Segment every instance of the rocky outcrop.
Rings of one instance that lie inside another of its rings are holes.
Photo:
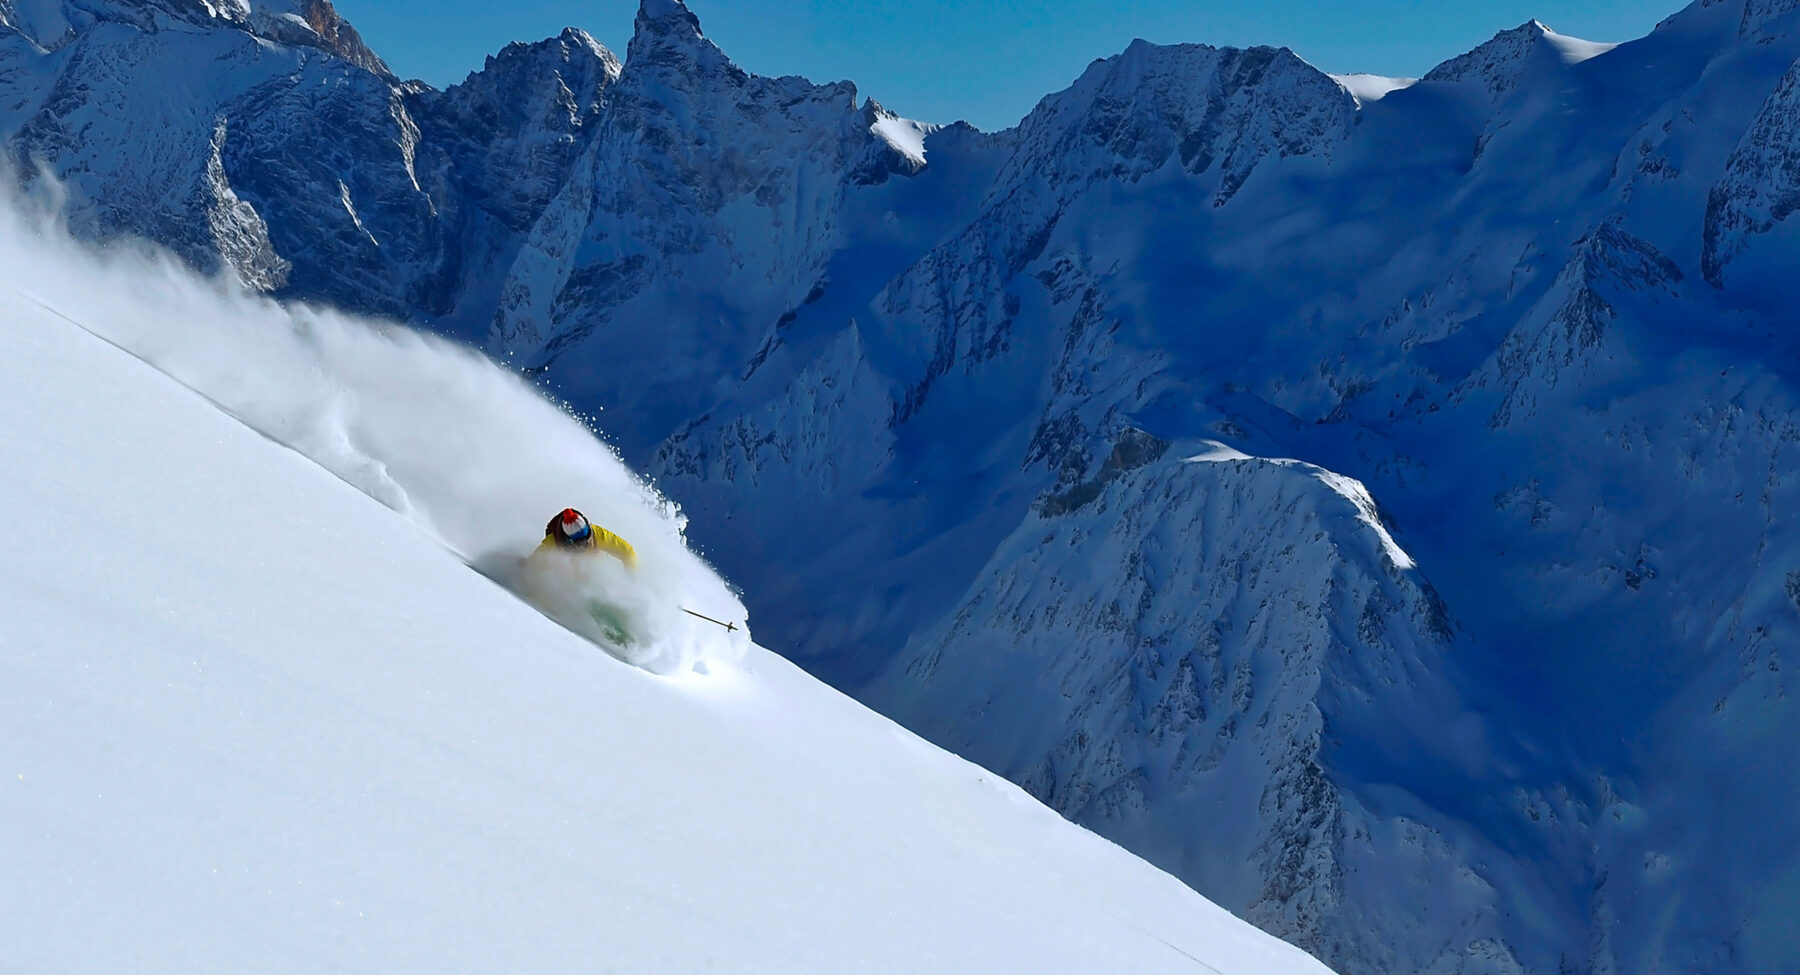
[[[492,303],[493,277],[565,182],[619,65],[611,55],[576,31],[538,45],[510,48],[450,93],[398,82],[325,0],[240,4],[121,2],[37,4],[5,14],[15,46],[0,68],[9,152],[21,173],[54,177],[69,191],[73,222],[93,235],[145,234],[204,269],[228,270],[249,287],[394,316],[437,320],[456,333],[455,315],[474,299]]]
[[[1497,100],[1515,91],[1533,59],[1551,53],[1547,39],[1551,33],[1545,25],[1535,19],[1517,27],[1500,33],[1473,50],[1444,62],[1431,70],[1421,80],[1428,83],[1470,84],[1479,88],[1491,99]]]
[[[1739,140],[1727,163],[1725,174],[1711,192],[1706,210],[1701,265],[1705,278],[1716,286],[1724,287],[1726,267],[1749,248],[1757,236],[1765,234],[1792,215],[1800,203],[1800,60],[1790,67]]]
[[[1457,962],[1475,941],[1496,938],[1500,928],[1474,920],[1493,906],[1493,892],[1461,906],[1460,937],[1422,954],[1367,931],[1358,911],[1391,895],[1384,877],[1357,869],[1358,858],[1388,829],[1336,784],[1346,779],[1331,764],[1373,743],[1356,740],[1373,712],[1455,715],[1456,698],[1441,681],[1439,659],[1455,637],[1441,603],[1384,529],[1362,485],[1307,464],[1251,458],[1218,444],[1168,444],[1129,429],[1076,491],[1052,494],[1004,542],[950,615],[914,639],[865,696],[925,735],[1013,778],[1062,814],[1105,835],[1121,837],[1263,927],[1328,958],[1387,959],[1385,970],[1422,971]],[[1003,728],[986,717],[1007,714]]]
[[[1122,54],[1093,63],[1070,89],[1045,98],[1020,124],[1019,150],[997,180],[994,197],[1039,185],[1059,204],[1090,185],[1118,181],[1137,182],[1169,165],[1213,185],[1213,205],[1225,206],[1265,160],[1305,156],[1327,161],[1349,130],[1356,112],[1356,101],[1336,83],[1285,48],[1221,49],[1198,45],[1157,46],[1137,40]]]
[[[1470,388],[1491,385],[1502,390],[1501,401],[1488,422],[1497,428],[1536,417],[1541,397],[1560,385],[1593,384],[1592,362],[1608,339],[1608,327],[1619,317],[1615,302],[1620,294],[1649,298],[1672,297],[1683,276],[1678,266],[1649,243],[1607,223],[1576,243],[1576,252],[1561,271],[1546,298],[1506,338],[1488,367],[1470,382]]]
[[[605,105],[607,90],[618,78],[622,67],[614,55],[584,32],[570,28],[557,37],[531,44],[511,43],[465,81],[442,92],[426,89],[408,100],[424,139],[450,156],[463,197],[490,214],[507,232],[529,231],[547,204],[570,178],[571,171]]]
[[[637,415],[659,438],[711,405],[715,378],[730,374],[751,354],[765,327],[814,289],[840,237],[837,221],[845,188],[868,172],[870,151],[901,155],[871,131],[873,116],[858,106],[853,84],[815,85],[796,77],[768,79],[744,72],[700,32],[698,17],[676,0],[646,0],[591,152],[508,271],[488,344],[494,352],[560,377],[571,390],[602,396],[607,407]],[[686,296],[698,289],[718,299],[704,314]],[[679,358],[691,373],[675,377],[655,365]],[[605,382],[589,384],[595,363],[605,363]],[[650,332],[631,323],[657,320]]]

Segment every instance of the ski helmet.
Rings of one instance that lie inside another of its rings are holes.
[[[552,523],[553,529],[566,539],[573,541],[585,540],[591,533],[591,528],[586,518],[574,508],[565,508]]]

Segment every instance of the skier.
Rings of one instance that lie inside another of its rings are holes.
[[[634,548],[619,536],[603,528],[591,525],[580,512],[572,508],[565,508],[547,523],[544,540],[538,548],[539,552],[555,549],[572,552],[604,552],[615,556],[630,569],[636,569],[637,559]]]

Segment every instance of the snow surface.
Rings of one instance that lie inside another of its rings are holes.
[[[1595,42],[1560,34],[1544,26],[1544,39],[1557,50],[1565,64],[1577,64],[1619,47],[1618,43]]]
[[[1353,95],[1359,103],[1368,103],[1378,101],[1395,91],[1409,87],[1417,82],[1418,78],[1406,78],[1390,77],[1366,73],[1330,74],[1329,76]]]
[[[184,277],[159,258],[115,247],[103,261],[7,220],[0,224],[0,556],[0,940],[0,971],[216,971],[1043,971],[1322,972],[1311,957],[1254,930],[1135,857],[1055,816],[1012,785],[924,743],[758,647],[726,646],[716,631],[692,637],[702,667],[663,677],[615,662],[467,568],[453,551],[535,534],[535,496],[582,484],[642,539],[646,572],[696,598],[725,588],[647,519],[658,514],[611,454],[504,372],[436,341],[249,299]],[[44,303],[131,348],[142,360],[46,309]]]
[[[922,166],[926,163],[926,137],[937,128],[933,125],[882,113],[871,126],[871,131],[887,142],[890,146],[917,165]]]
[[[6,278],[27,303],[49,298],[43,282],[67,280],[66,266],[79,263],[91,286],[62,288],[47,306],[144,358],[271,438],[286,444],[416,523],[423,531],[490,576],[509,582],[519,577],[520,562],[537,544],[547,515],[572,504],[635,544],[642,560],[638,574],[600,574],[595,595],[639,622],[640,643],[620,656],[657,672],[675,672],[736,655],[742,648],[707,640],[682,607],[741,624],[747,616],[737,597],[683,544],[681,514],[621,463],[586,427],[472,350],[403,328],[368,325],[329,311],[222,294],[216,285],[190,278],[161,255],[119,244],[105,262],[88,257],[52,234],[37,234],[8,222],[3,252]]]

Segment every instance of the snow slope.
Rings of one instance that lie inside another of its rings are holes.
[[[1355,97],[1360,105],[1377,101],[1395,91],[1404,89],[1418,82],[1417,78],[1397,78],[1366,73],[1330,74],[1329,76]]]
[[[610,659],[470,570],[441,542],[465,537],[395,515],[458,510],[441,501],[381,505],[299,453],[329,405],[382,408],[340,373],[298,365],[341,399],[286,400],[297,435],[247,415],[269,438],[230,418],[190,386],[223,401],[239,386],[284,392],[288,379],[263,356],[270,333],[362,328],[214,291],[128,253],[93,263],[7,224],[0,284],[0,616],[0,964],[5,971],[895,971],[1130,971],[1323,972],[1318,962],[1238,921],[1158,870],[1060,819],[1009,783],[935,749],[758,648],[703,647],[711,666],[664,678]],[[451,426],[476,402],[551,442],[568,442],[573,425],[511,404],[530,394],[499,371],[416,339],[362,334],[435,385],[416,405]],[[213,344],[172,351],[158,332],[124,336],[126,308],[93,301],[93,292],[123,287],[143,302],[135,313],[214,324]],[[187,387],[21,295],[27,285],[39,299],[92,315],[191,385]],[[485,468],[490,497],[533,470]],[[411,433],[438,450],[441,433],[422,417]],[[397,398],[420,390],[392,368]],[[398,485],[429,483],[415,471],[398,471]],[[464,460],[483,458],[476,428]],[[227,324],[257,335],[235,344]]]
[[[640,572],[631,576],[609,562],[594,578],[594,595],[627,611],[641,640],[622,656],[657,672],[679,672],[714,657],[681,606],[741,624],[746,611],[719,578],[684,546],[680,511],[639,480],[588,428],[534,392],[529,385],[466,348],[396,326],[371,326],[327,310],[277,304],[224,290],[181,272],[165,254],[119,241],[100,259],[81,252],[48,219],[32,221],[0,216],[0,261],[16,298],[76,322],[149,361],[271,438],[290,446],[411,521],[488,575],[523,585],[519,561],[535,547],[547,515],[571,503],[632,541],[640,553]],[[83,268],[79,287],[70,284],[70,266]]]

